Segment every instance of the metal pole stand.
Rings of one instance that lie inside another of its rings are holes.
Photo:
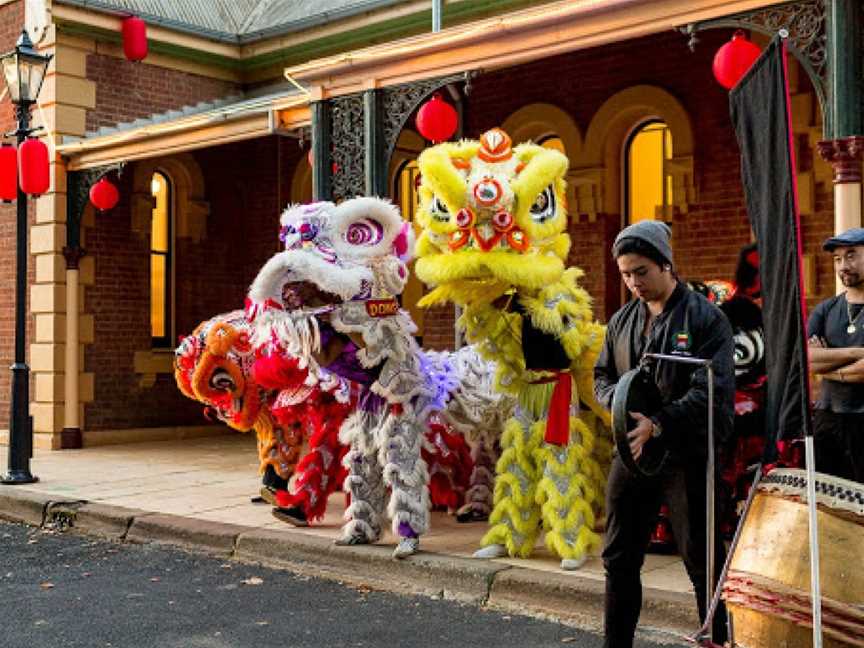
[[[706,572],[706,619],[702,627],[693,639],[700,643],[707,641],[709,645],[713,645],[713,639],[711,625],[716,607],[713,603],[715,598],[714,593],[714,574],[716,550],[715,521],[715,466],[716,462],[714,440],[714,373],[711,360],[666,354],[649,353],[643,356],[647,358],[705,367],[707,374],[708,392],[707,441],[708,445],[706,499],[706,545],[707,549]]]
[[[33,441],[32,418],[29,411],[29,393],[30,371],[26,361],[25,349],[26,335],[26,311],[28,247],[28,220],[27,197],[21,189],[19,184],[17,195],[16,270],[14,363],[11,367],[11,386],[8,461],[8,472],[0,479],[0,483],[10,485],[34,483],[39,479],[30,473]],[[33,130],[29,128],[30,103],[23,102],[16,106],[17,126],[16,135],[19,146]]]

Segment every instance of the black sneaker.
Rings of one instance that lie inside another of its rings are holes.
[[[308,526],[308,520],[305,513],[302,508],[298,507],[283,508],[278,506],[272,509],[272,515],[277,519],[297,527],[304,527]]]
[[[271,505],[272,506],[278,506],[275,489],[268,486],[262,486],[259,492],[259,497],[252,497],[252,502],[255,503],[263,502]]]
[[[488,520],[488,514],[483,512],[469,504],[460,508],[457,512],[455,517],[458,523],[484,522]]]

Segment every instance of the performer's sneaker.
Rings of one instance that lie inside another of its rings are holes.
[[[456,515],[456,520],[460,523],[483,522],[488,521],[488,514],[475,507],[471,504],[466,504],[457,510]]]
[[[304,527],[308,526],[308,520],[306,515],[302,508],[296,506],[287,508],[279,507],[278,506],[272,509],[272,515],[277,519],[297,527]]]
[[[278,503],[276,499],[276,490],[268,486],[262,486],[259,492],[259,498],[253,498],[253,502],[258,501],[266,502],[272,506],[278,506]]]
[[[419,549],[419,537],[402,537],[393,552],[393,557],[397,559],[402,559],[415,554]]]
[[[474,552],[473,556],[474,558],[489,559],[506,557],[508,554],[506,547],[500,544],[490,544]]]
[[[561,560],[560,569],[567,571],[572,571],[578,569],[584,565],[587,560],[587,556],[583,556],[577,559],[570,559],[566,558]]]
[[[363,534],[353,534],[348,536],[342,536],[333,541],[336,546],[349,546],[369,544],[371,543]]]

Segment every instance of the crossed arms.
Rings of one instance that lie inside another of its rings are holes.
[[[825,379],[839,382],[856,383],[864,383],[864,347],[828,348],[824,340],[816,336],[811,336],[808,341],[808,351],[811,371]]]

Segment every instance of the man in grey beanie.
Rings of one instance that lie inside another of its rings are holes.
[[[671,244],[671,229],[665,223],[651,220],[645,220],[633,224],[625,228],[616,236],[612,249],[613,258],[617,259],[620,255],[620,249],[629,242],[628,239],[635,239],[647,243],[663,259],[658,259],[670,265],[673,263],[673,258]]]
[[[707,455],[707,370],[697,365],[661,361],[652,363],[650,372],[661,398],[652,411],[629,413],[635,424],[627,435],[633,460],[638,462],[647,442],[670,455],[662,471],[655,478],[633,475],[617,454],[613,459],[606,491],[607,528],[602,556],[606,573],[605,648],[631,648],[641,608],[641,570],[648,541],[662,503],[666,503],[675,540],[695,590],[701,619],[706,613],[705,479]],[[712,360],[715,377],[715,429],[721,443],[732,434],[735,389],[732,328],[720,309],[679,281],[674,271],[670,227],[657,221],[641,221],[622,230],[613,242],[612,253],[625,284],[635,298],[623,306],[609,321],[603,347],[594,368],[594,391],[598,401],[610,410],[617,383],[626,372],[637,367],[646,353],[672,354]],[[713,626],[713,640],[722,646],[726,636],[725,611],[721,605]],[[722,542],[717,542],[716,567],[723,565]]]

